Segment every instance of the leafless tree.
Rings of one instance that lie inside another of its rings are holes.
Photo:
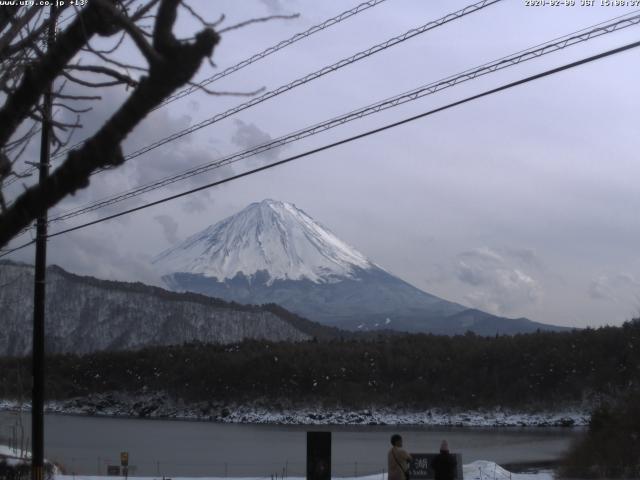
[[[70,122],[54,117],[50,123],[53,152],[66,146],[73,131],[80,127],[81,115],[91,108],[91,102],[100,101],[100,89],[123,85],[132,90],[123,103],[97,131],[77,148],[66,153],[63,161],[44,182],[27,188],[10,205],[6,205],[0,189],[0,247],[4,246],[43,212],[79,189],[87,187],[91,174],[97,170],[116,167],[124,161],[120,144],[140,122],[178,88],[188,84],[205,59],[210,61],[223,29],[216,32],[219,22],[209,22],[183,0],[88,0],[84,6],[61,9],[50,19],[47,7],[0,7],[0,115],[0,181],[6,182],[20,175],[16,167],[18,160],[43,126],[42,96],[49,84],[53,84],[53,104],[56,109],[77,115],[77,120]],[[202,28],[189,39],[178,39],[173,30],[179,11],[197,18]],[[125,41],[134,44],[144,61],[139,65],[126,63],[116,54]],[[61,25],[53,42],[48,46],[45,41],[48,27],[51,21],[60,21]],[[68,93],[68,86],[73,86],[73,93]],[[103,46],[109,40],[113,45]],[[85,95],[82,88],[89,89]]]

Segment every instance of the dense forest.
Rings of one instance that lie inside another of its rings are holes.
[[[381,335],[374,339],[316,340],[304,343],[276,343],[249,341],[234,345],[187,344],[180,346],[151,348],[133,352],[103,352],[84,356],[58,355],[49,357],[47,367],[47,396],[51,399],[62,399],[114,391],[137,393],[159,391],[186,402],[214,401],[243,402],[261,399],[289,404],[318,403],[328,406],[358,407],[377,405],[398,405],[423,408],[442,407],[478,408],[503,407],[550,407],[581,402],[592,405],[637,388],[640,383],[640,321],[636,320],[622,326],[561,332],[551,332],[486,338],[472,334],[452,337],[429,335]],[[29,391],[29,358],[0,358],[0,397],[15,398]]]
[[[587,434],[572,447],[566,456],[560,470],[561,478],[640,478],[640,394],[635,391],[603,404],[597,407],[592,414]]]

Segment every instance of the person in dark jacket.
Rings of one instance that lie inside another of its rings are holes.
[[[434,472],[434,476],[435,480],[453,480],[457,478],[457,464],[456,457],[449,452],[448,441],[443,440],[440,447],[440,452],[433,460],[431,465]]]

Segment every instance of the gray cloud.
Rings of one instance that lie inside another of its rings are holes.
[[[282,0],[260,0],[261,3],[265,5],[270,14],[281,14],[285,12],[284,3]]]
[[[640,282],[632,274],[625,273],[610,275],[601,275],[591,280],[588,289],[588,293],[589,297],[595,300],[603,301],[636,306],[640,306]]]
[[[427,285],[439,284],[446,281],[450,276],[445,266],[435,263],[430,266],[428,270],[428,275],[424,279],[424,283]]]
[[[160,277],[151,267],[151,253],[134,253],[120,242],[118,236],[112,229],[104,228],[96,231],[81,231],[67,237],[62,241],[50,241],[50,262],[57,264],[72,272],[83,275],[90,275],[99,278],[126,281],[136,280],[153,285],[163,285]]]
[[[181,204],[181,209],[186,213],[200,213],[206,211],[207,205],[203,200],[199,198],[193,197],[186,201]]]
[[[489,311],[493,313],[506,314],[516,311],[520,308],[538,302],[542,292],[539,283],[525,271],[517,266],[508,258],[487,247],[460,253],[457,257],[454,270],[454,274],[460,282],[472,287],[472,290],[465,294],[465,300],[472,306]]]
[[[178,233],[178,224],[171,216],[164,214],[152,217],[162,226],[164,236],[171,245],[175,244],[178,240],[177,231]]]
[[[506,256],[518,261],[522,264],[532,268],[541,269],[545,266],[542,261],[537,254],[533,249],[523,248],[519,248],[509,247],[505,246],[497,249],[498,252],[502,253]]]
[[[269,142],[273,140],[272,136],[252,123],[246,123],[241,120],[235,120],[234,123],[236,128],[231,138],[232,143],[244,150]],[[257,165],[265,162],[271,162],[278,159],[283,147],[277,147],[250,158],[247,162],[250,165]]]
[[[615,277],[623,271],[640,280],[640,258],[637,253],[639,199],[635,180],[640,175],[634,119],[640,105],[635,90],[640,66],[627,55],[619,56],[474,102],[303,160],[167,204],[126,219],[126,229],[116,221],[93,227],[100,233],[65,242],[52,241],[51,262],[91,275],[146,280],[142,255],[167,248],[165,241],[153,217],[164,213],[180,221],[180,233],[195,232],[266,196],[294,202],[393,273],[446,299],[551,323],[580,326],[619,323],[629,318],[638,286]],[[519,50],[602,21],[613,16],[609,7],[557,10],[524,8],[521,2],[503,2],[461,22],[451,22],[420,37],[243,112],[241,124],[231,118],[158,149],[108,173],[94,176],[89,187],[64,201],[69,206],[104,197],[211,160],[329,118]],[[272,89],[373,44],[468,4],[464,1],[438,2],[406,0],[404,8],[376,7],[320,35],[308,39],[213,86],[222,90],[250,90],[263,84]],[[436,95],[320,134],[287,147],[287,153],[304,151],[540,71],[551,66],[571,62],[609,45],[633,42],[634,29],[628,29],[457,86]],[[297,22],[269,22],[226,35],[213,56],[222,69],[347,8],[336,2],[307,2],[267,0],[262,3],[222,1],[220,8],[233,22],[287,10],[303,14]],[[242,99],[196,93],[147,117],[126,142],[125,151],[130,151],[239,104]],[[126,97],[125,89],[111,89],[82,120],[86,127],[78,138],[91,134]],[[141,198],[152,198],[202,184],[232,173],[231,168],[201,175]],[[202,26],[186,15],[177,27],[180,37],[188,37]],[[134,55],[131,43],[123,45],[123,60]],[[22,181],[12,185],[11,196],[22,190]],[[27,152],[37,161],[37,147]],[[207,65],[197,78],[209,76]],[[109,248],[100,251],[101,236]],[[478,253],[478,244],[492,247]],[[615,16],[631,11],[621,7]],[[119,210],[124,204],[100,212]]]

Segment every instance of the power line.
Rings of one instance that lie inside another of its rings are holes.
[[[635,48],[640,47],[640,40],[623,46],[619,47],[527,77],[465,98],[411,117],[374,129],[292,156],[285,159],[198,187],[111,215],[92,221],[56,232],[48,235],[48,239],[78,230],[158,205],[210,188],[226,183],[300,159],[345,144],[373,135],[470,102],[503,91],[586,64]],[[1,258],[34,243],[32,241],[0,254]]]
[[[128,161],[161,146],[176,140],[254,106],[342,68],[363,59],[394,46],[421,34],[485,8],[503,0],[483,0],[443,17],[412,29],[404,33],[334,63],[263,94],[226,111],[215,115],[188,128],[175,133],[137,150],[125,156],[123,160]],[[96,174],[105,170],[98,170],[92,173]],[[62,155],[61,151],[56,155]]]
[[[590,30],[584,29],[499,59],[389,98],[320,123],[313,125],[244,151],[233,154],[165,178],[143,185],[122,193],[93,202],[87,205],[64,212],[51,219],[50,223],[62,221],[124,201],[177,182],[282,146],[356,120],[418,99],[456,85],[499,70],[522,63],[627,27],[640,24],[640,14],[617,21],[604,22]]]
[[[239,112],[328,74],[384,50],[445,24],[481,10],[503,0],[482,0],[438,19],[429,22],[367,49],[314,72],[226,111],[181,131],[177,132],[154,143],[125,156],[123,161],[128,161],[163,145],[169,143]],[[99,169],[90,174],[93,175],[101,172],[106,169]],[[13,182],[17,178],[12,178],[7,185]],[[59,151],[56,155],[62,155]]]
[[[380,4],[388,0],[369,0],[339,14],[292,36],[234,65],[194,85],[180,91],[168,97],[159,105],[154,110],[158,109],[174,101],[189,95],[203,87],[234,73],[275,53],[301,40],[326,29]],[[84,140],[70,147],[64,149],[54,154],[51,159],[58,158],[83,144]],[[21,173],[20,177],[27,175],[33,172],[35,168],[31,167]],[[16,181],[18,177],[13,177],[3,185],[7,186]],[[77,14],[77,11],[60,22],[61,23],[65,22]]]
[[[210,84],[260,60],[276,52],[316,33],[339,23],[361,12],[377,5],[387,0],[370,0],[359,5],[352,9],[343,12],[338,15],[326,20],[320,24],[311,27],[305,31],[298,33],[293,36],[250,57],[200,82],[196,85],[191,86],[166,98],[156,109],[160,108],[172,102],[190,94],[198,90],[202,87]]]
[[[475,12],[479,11],[503,0],[483,0],[474,4],[467,6],[462,9],[408,31],[337,62],[306,75],[228,110],[155,142],[125,156],[125,161],[133,159],[161,146],[176,140],[233,115],[298,87],[382,51],[404,42],[414,37]],[[99,173],[99,170],[93,173]]]

